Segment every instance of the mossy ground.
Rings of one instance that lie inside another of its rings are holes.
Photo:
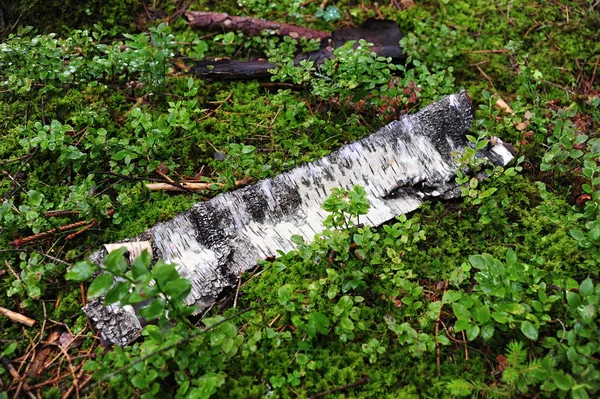
[[[338,2],[344,17],[335,23],[313,18],[319,4],[309,1],[299,17],[265,7],[266,2],[248,2],[242,13],[270,17],[327,30],[372,18],[394,19],[408,35],[413,56],[433,70],[452,68],[453,82],[446,82],[453,90],[466,89],[476,105],[486,102],[481,93],[486,89],[510,103],[518,99],[541,117],[575,102],[579,108],[579,133],[598,137],[600,113],[590,99],[599,95],[600,78],[596,78],[600,48],[600,13],[585,1],[549,2],[424,1],[403,11],[393,4]],[[0,93],[0,167],[5,173],[0,185],[3,196],[13,198],[15,208],[30,203],[29,191],[43,192],[45,210],[62,209],[76,185],[81,187],[89,176],[95,176],[87,194],[94,199],[84,218],[98,223],[73,240],[65,241],[67,231],[26,246],[73,264],[104,243],[134,236],[219,192],[210,190],[196,195],[146,191],[142,183],[127,177],[161,177],[139,165],[122,177],[99,175],[111,170],[111,156],[102,156],[76,170],[57,162],[58,152],[26,149],[19,143],[24,134],[20,127],[39,121],[48,125],[52,119],[71,124],[75,141],[88,129],[106,129],[115,140],[128,139],[135,128],[129,114],[137,105],[154,120],[170,114],[171,103],[184,98],[189,76],[173,67],[159,92],[150,98],[130,86],[131,76],[112,76],[99,85],[75,84],[46,90]],[[201,175],[208,181],[221,183],[248,175],[256,179],[273,176],[296,165],[321,157],[343,144],[364,136],[386,123],[376,111],[318,99],[303,88],[280,95],[256,82],[195,82],[198,111],[193,129],[176,128],[155,156],[170,166],[169,175],[177,177]],[[523,261],[545,271],[580,281],[589,276],[597,281],[600,273],[593,254],[580,248],[568,232],[579,223],[571,218],[574,197],[582,191],[577,169],[567,173],[539,172],[549,133],[537,130],[528,136],[513,123],[498,122],[495,133],[506,142],[514,143],[525,160],[522,174],[486,184],[498,189],[491,222],[482,223],[482,208],[459,200],[427,205],[415,213],[428,238],[402,258],[424,286],[431,287],[445,280],[472,255],[487,252],[501,259],[511,247]],[[310,350],[311,359],[322,363],[302,376],[302,385],[277,392],[283,397],[303,397],[370,376],[367,383],[326,397],[388,397],[393,398],[450,397],[445,383],[457,377],[493,384],[499,350],[484,344],[468,346],[469,360],[461,346],[454,345],[442,354],[439,370],[434,352],[411,358],[391,334],[375,337],[389,349],[371,364],[362,347],[370,335],[368,329],[344,344],[335,335],[323,337]],[[25,355],[29,344],[44,338],[37,336],[42,319],[63,323],[75,333],[85,331],[82,346],[69,352],[77,365],[86,358],[75,359],[94,343],[81,308],[83,302],[79,284],[64,281],[65,265],[58,263],[50,268],[28,266],[32,252],[0,252],[0,292],[7,292],[15,285],[8,263],[23,280],[27,271],[30,285],[42,287],[40,295],[31,295],[23,288],[10,296],[0,295],[0,305],[39,320],[36,326],[28,329],[0,318],[2,346],[17,341],[16,355]],[[77,2],[35,2],[24,3],[9,10],[11,18],[24,15],[19,24],[34,24],[42,33],[55,32],[66,38],[72,28],[90,28],[98,21],[117,35],[153,26],[177,10],[178,2],[158,2],[154,20],[139,21],[138,16],[145,13],[139,2],[93,2],[84,7]],[[219,397],[264,397],[268,391],[267,376],[292,374],[299,347],[285,343],[229,365],[228,378]],[[298,268],[279,273],[267,268],[260,277],[247,282],[239,294],[240,307],[259,298],[276,298],[275,288],[287,283],[303,287],[305,280],[320,279]],[[32,234],[36,223],[1,223],[0,248],[13,249],[10,240]],[[89,394],[98,397],[130,397],[136,394],[126,378],[109,386],[98,387]],[[255,146],[251,157],[221,161],[217,153],[229,151],[231,143]],[[210,1],[193,3],[191,9],[240,12],[235,2],[216,3]],[[41,231],[80,220],[76,215],[46,219],[39,213]],[[179,42],[204,33],[191,32],[182,20],[169,21]],[[363,308],[362,320],[374,329],[386,308]],[[206,54],[217,56],[229,51],[224,43],[207,40]],[[419,107],[435,99],[439,81],[417,82],[435,94],[423,97]],[[230,52],[241,59],[250,51],[260,53],[260,46],[247,50],[239,40]],[[534,88],[519,78],[525,67],[540,77]],[[61,391],[50,384],[39,389],[43,397],[59,397]],[[278,310],[266,309],[255,316],[270,322],[278,317]],[[30,386],[56,376],[56,368],[28,381]],[[549,197],[542,198],[535,182],[544,182],[549,188]],[[12,377],[4,372],[0,388],[11,386]],[[286,330],[292,321],[281,319],[273,327]],[[105,212],[109,207],[119,213],[119,224]],[[47,322],[48,331],[62,328],[60,324]],[[85,202],[83,190],[73,203]],[[487,116],[479,109],[479,120]]]

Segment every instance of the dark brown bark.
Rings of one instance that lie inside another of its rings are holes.
[[[294,62],[297,66],[302,60],[309,60],[319,64],[334,57],[333,51],[347,42],[363,40],[373,44],[371,50],[378,56],[391,57],[394,62],[400,62],[406,58],[398,44],[403,36],[397,24],[392,21],[370,19],[357,28],[346,28],[333,31],[326,40],[322,40],[321,49],[308,53],[302,53],[296,56]],[[265,60],[248,60],[244,61],[223,59],[221,60],[203,60],[198,62],[191,68],[191,72],[205,78],[221,80],[268,79],[272,76],[269,71],[277,66]],[[230,23],[231,30],[240,30],[247,34],[246,25],[233,27]],[[265,22],[261,20],[252,20],[254,21]],[[203,13],[213,15],[216,13]]]
[[[261,34],[263,30],[274,30],[278,36],[289,36],[293,38],[304,37],[308,39],[322,39],[331,35],[329,32],[311,29],[289,24],[258,19],[248,17],[232,16],[226,13],[189,11],[184,14],[190,26],[197,29],[216,30],[239,31],[251,36],[256,36]]]

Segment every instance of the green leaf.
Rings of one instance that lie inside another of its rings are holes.
[[[457,320],[454,326],[455,332],[459,332],[468,329],[470,325],[468,321],[466,320]]]
[[[110,271],[116,275],[120,275],[120,274],[124,273],[127,268],[127,262],[125,258],[125,255],[127,251],[125,247],[122,247],[110,252],[107,256],[105,260],[105,268]]]
[[[572,388],[573,384],[573,380],[571,376],[568,374],[564,374],[566,373],[562,370],[557,370],[559,371],[554,371],[552,374],[552,380],[557,387],[561,390],[564,391],[568,391]]]
[[[463,305],[459,303],[453,303],[452,305],[453,311],[458,320],[469,320],[471,315],[470,314],[469,310]]]
[[[442,300],[442,304],[446,304],[458,301],[462,296],[462,293],[458,291],[453,290],[449,290],[444,293]]]
[[[140,309],[138,313],[140,317],[143,317],[148,320],[153,320],[161,315],[165,308],[166,301],[162,298],[155,298],[149,305]]]
[[[573,310],[577,309],[581,304],[582,303],[581,296],[575,292],[569,291],[566,294],[566,298],[569,305]]]
[[[130,283],[126,281],[120,281],[113,286],[106,294],[104,300],[104,305],[106,306],[120,301],[124,297],[128,294],[130,287]]]
[[[470,257],[469,255],[469,260],[472,266],[477,269],[483,269],[487,268],[485,259],[480,255],[471,255]]]
[[[68,280],[78,281],[82,281],[86,280],[91,277],[96,269],[95,265],[89,261],[85,260],[77,263],[66,273],[65,278]]]
[[[517,256],[515,252],[512,248],[509,248],[506,253],[506,263],[509,267],[510,266],[516,265],[517,261]]]
[[[174,265],[165,263],[161,260],[159,260],[152,270],[152,274],[159,284],[162,284],[175,279],[180,278],[176,270]]]
[[[88,298],[96,298],[105,294],[111,287],[113,283],[114,279],[112,275],[108,273],[104,273],[96,278],[91,284],[88,290]]]
[[[296,357],[296,362],[301,365],[307,364],[309,359],[305,354],[298,354]]]
[[[468,341],[472,341],[476,339],[479,336],[480,330],[479,326],[472,324],[471,324],[466,328],[466,332]]]
[[[348,318],[344,318],[342,319],[341,320],[340,325],[343,329],[347,331],[351,331],[354,330],[354,323]]]
[[[318,333],[325,335],[327,334],[330,323],[329,319],[323,314],[319,312],[313,312],[306,316],[308,321],[307,326],[307,332],[310,337],[314,337]]]
[[[17,343],[15,342],[13,342],[9,344],[0,352],[0,357],[11,355],[16,349],[17,347]]]
[[[493,319],[499,323],[503,324],[507,323],[510,319],[510,318],[509,314],[503,311],[496,311],[491,314],[491,315]]]
[[[488,306],[486,305],[482,305],[484,306],[477,307],[472,311],[472,315],[474,320],[478,323],[483,324],[487,323],[490,319],[491,318],[491,314]]]
[[[122,150],[112,155],[111,159],[118,161],[122,160],[131,152],[127,150]]]
[[[28,193],[29,198],[31,205],[35,206],[39,206],[42,202],[43,199],[43,195],[39,192],[34,190],[30,190]]]
[[[290,285],[289,284],[285,284],[278,289],[278,300],[281,305],[285,305],[290,300],[291,296],[292,289]]]
[[[594,285],[592,280],[588,277],[581,284],[579,288],[579,293],[584,297],[586,297],[590,295],[594,292]]]
[[[529,339],[534,341],[538,339],[538,331],[536,327],[529,321],[526,320],[521,323],[521,332]]]
[[[145,248],[142,253],[134,260],[131,266],[132,274],[135,279],[145,275],[149,274],[150,272],[148,268],[150,264],[151,260],[151,256]]]
[[[572,398],[575,399],[589,399],[589,396],[586,390],[587,385],[585,384],[579,384],[577,385],[572,387]]]
[[[175,300],[179,300],[183,299],[190,293],[192,286],[190,280],[185,278],[179,278],[175,280],[170,281],[165,284],[164,289],[165,293],[170,296]]]
[[[146,388],[148,385],[148,380],[144,377],[137,375],[131,379],[131,381],[133,386],[137,388],[142,389]]]
[[[586,237],[586,235],[580,230],[575,229],[571,229],[570,231],[569,229],[569,233],[575,240],[580,241],[584,240]]]
[[[491,323],[484,325],[481,330],[481,335],[484,340],[488,340],[493,337],[495,331],[494,327],[495,326]]]

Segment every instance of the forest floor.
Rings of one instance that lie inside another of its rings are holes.
[[[33,2],[2,11],[0,39],[0,293],[0,306],[17,314],[0,318],[0,398],[43,397],[320,398],[597,397],[600,390],[600,176],[600,40],[600,4],[591,0],[534,2],[462,0],[369,2],[261,1],[124,1],[91,2],[88,9],[69,1]],[[345,211],[333,214],[348,223],[349,229],[326,228],[323,234],[296,250],[261,263],[239,279],[239,287],[191,321],[182,315],[193,310],[164,299],[180,296],[178,274],[168,267],[152,268],[141,258],[128,286],[117,287],[97,279],[90,285],[92,266],[84,260],[101,245],[137,235],[150,227],[240,184],[267,178],[326,155],[400,117],[464,88],[477,109],[471,139],[482,146],[495,136],[514,145],[518,156],[505,168],[482,164],[473,159],[458,160],[472,172],[488,170],[489,179],[464,178],[461,199],[424,204],[418,211],[373,230],[353,223],[359,210],[342,195],[334,198]],[[290,62],[298,53],[319,48],[317,40],[191,29],[183,18],[185,6],[190,11],[213,11],[289,23],[323,31],[358,26],[369,18],[394,20],[405,35],[400,44],[407,60],[396,61],[371,55],[368,44],[337,49],[335,60],[320,66]],[[90,294],[110,292],[118,303],[135,303],[129,288],[153,297],[150,313],[158,318],[132,346],[104,348],[82,310]],[[204,58],[266,59],[279,66],[268,79],[243,81],[206,80],[189,73],[189,66]],[[205,189],[193,192],[150,191],[145,183],[167,181],[206,183]],[[174,290],[151,289],[153,280]]]

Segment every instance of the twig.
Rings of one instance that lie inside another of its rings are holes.
[[[241,277],[241,272],[240,275],[238,277],[238,282],[236,291],[234,299],[233,308],[235,309],[237,305],[237,301],[240,288],[242,278]]]
[[[268,325],[268,327],[272,327],[272,326],[281,316],[281,314],[278,314]]]
[[[128,180],[137,181],[146,181],[159,182],[165,184],[169,184],[175,187],[177,187],[183,191],[191,192],[190,190],[184,187],[180,184],[175,182],[176,183],[170,183],[163,180],[149,177],[145,177],[127,176],[111,172],[106,172],[99,171],[95,172],[91,172],[90,174],[102,175],[106,175],[113,176]]]
[[[62,232],[83,226],[92,222],[84,221],[86,220],[70,224],[56,228],[30,236],[18,239],[11,242],[9,244],[19,247],[25,244],[32,242],[38,241],[51,235],[58,232]]]
[[[19,397],[20,391],[22,387],[30,398],[36,399],[35,395],[30,392],[30,387],[25,382],[21,381],[21,377],[18,372],[11,363],[7,357],[2,357],[1,361],[4,366],[9,372],[15,381],[20,381],[15,394],[15,398]]]
[[[222,108],[224,104],[228,102],[231,98],[233,96],[233,92],[230,92],[226,99],[221,102],[220,103],[218,107],[212,110],[205,115],[197,121],[202,121],[212,116]]]
[[[501,49],[496,49],[492,50],[474,50],[466,51],[466,53],[507,53],[511,52],[509,50]]]
[[[464,344],[465,356],[465,360],[468,361],[469,359],[468,347],[466,338],[464,330],[461,331],[462,335]]]
[[[92,227],[96,224],[96,221],[95,220],[91,220],[89,224],[85,226],[81,229],[73,233],[66,236],[65,239],[66,240],[71,240],[82,234],[84,232]]]
[[[5,308],[0,306],[0,314],[4,315],[13,321],[16,322],[26,325],[31,328],[36,322],[36,321],[28,317]]]
[[[11,266],[9,262],[5,258],[5,264],[10,271],[13,275],[18,281],[22,281],[21,280],[19,276]],[[0,252],[4,252],[7,250],[0,250]]]
[[[593,85],[596,75],[596,73],[598,66],[600,62],[600,54],[597,58],[592,75],[587,88],[585,89],[586,93],[586,94],[591,90],[592,90]]]
[[[193,183],[181,182],[176,186],[171,183],[148,183],[144,186],[151,191],[182,191],[182,190],[191,192],[211,189],[213,186],[222,187],[224,186],[224,183]],[[245,185],[251,182],[251,178],[245,178],[243,179],[236,180],[235,185],[238,186]]]
[[[157,169],[156,172],[158,174],[162,177],[168,182],[171,183],[175,183],[175,181],[169,177],[164,173],[161,171]]]
[[[479,65],[475,65],[476,67],[479,71],[488,81],[493,89],[495,89],[492,79],[483,71]]]
[[[331,393],[342,391],[361,385],[369,381],[370,377],[366,376],[350,384],[330,389],[310,396],[310,399],[315,399],[323,397]]]
[[[8,164],[9,163],[16,162],[20,160],[24,159],[30,156],[31,155],[27,154],[20,157],[7,160],[0,162],[0,165]]]

